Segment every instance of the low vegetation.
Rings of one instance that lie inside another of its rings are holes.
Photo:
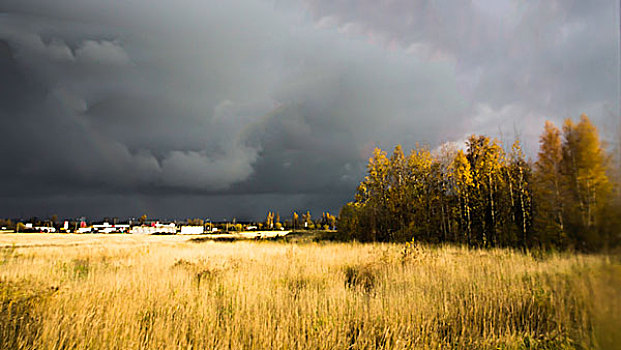
[[[456,348],[479,349],[577,349],[592,348],[611,349],[620,344],[621,314],[621,262],[616,255],[572,255],[564,253],[527,254],[504,248],[481,250],[457,246],[431,246],[416,244],[370,244],[311,242],[296,244],[284,242],[192,242],[173,237],[133,237],[131,244],[121,245],[122,237],[115,237],[115,245],[93,237],[93,244],[74,246],[15,247],[3,249],[0,273],[0,349],[64,349],[77,348],[100,349],[160,349],[164,348],[203,349],[369,349]]]

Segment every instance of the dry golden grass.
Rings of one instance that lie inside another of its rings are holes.
[[[410,247],[376,244],[288,244],[271,242],[191,243],[187,237],[85,236],[59,236],[22,236],[22,246],[11,237],[1,237],[0,268],[0,348],[73,349],[220,349],[351,349],[374,348],[401,349],[421,348],[508,349],[533,348],[619,348],[621,323],[621,266],[616,256],[559,254],[539,258],[508,250],[472,250],[456,247]]]

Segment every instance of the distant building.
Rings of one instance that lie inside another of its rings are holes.
[[[92,231],[98,233],[124,233],[129,231],[130,226],[127,224],[111,224],[107,222],[102,223],[104,224],[100,224],[92,225]]]
[[[151,226],[134,226],[129,232],[132,234],[177,234],[177,226],[173,223],[166,224],[162,224],[158,223],[152,223]]]
[[[76,232],[77,233],[81,233],[79,234],[86,233],[91,233],[92,231],[92,227],[79,227]]]
[[[180,231],[179,234],[203,234],[204,232],[204,227],[202,226],[182,226]]]

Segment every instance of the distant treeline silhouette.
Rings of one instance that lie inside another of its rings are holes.
[[[552,122],[546,122],[537,159],[534,163],[527,161],[517,139],[508,153],[504,151],[501,143],[488,137],[473,135],[468,138],[465,151],[446,146],[435,152],[419,147],[406,156],[398,144],[390,157],[382,150],[376,149],[369,160],[366,177],[359,186],[354,201],[347,204],[341,209],[338,224],[339,238],[344,240],[375,241],[399,241],[452,242],[481,247],[507,246],[591,250],[618,244],[621,224],[619,204],[617,168],[611,166],[611,159],[600,142],[597,130],[586,115],[582,115],[577,125],[568,118],[560,131]]]

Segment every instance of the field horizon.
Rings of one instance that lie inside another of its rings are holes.
[[[312,242],[296,244],[270,241],[198,242],[182,236],[90,235],[42,235],[0,236],[2,256],[0,274],[0,344],[2,348],[181,349],[195,348],[358,349],[379,348],[390,349],[433,348],[578,349],[589,348],[612,349],[619,346],[621,269],[619,256],[603,254],[533,253],[500,248],[483,250],[447,245]]]

